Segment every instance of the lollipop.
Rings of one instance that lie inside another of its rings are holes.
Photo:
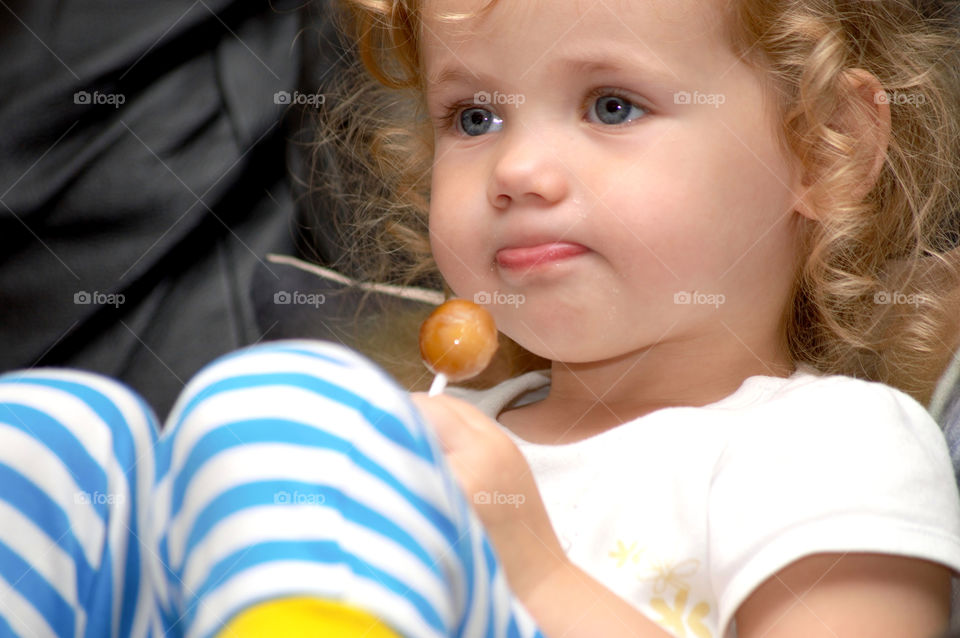
[[[434,310],[421,325],[419,339],[421,357],[428,368],[437,375],[429,391],[430,397],[440,394],[448,381],[459,382],[475,376],[484,370],[490,362],[498,347],[497,332],[493,318],[483,307],[463,299],[451,299]]]

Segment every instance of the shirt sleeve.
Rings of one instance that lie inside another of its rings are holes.
[[[740,605],[754,589],[784,567],[807,555],[829,552],[873,552],[927,559],[960,572],[960,501],[944,437],[926,410],[908,395],[887,386],[845,377],[825,377],[775,400],[738,425],[715,467],[709,500],[709,544],[712,584],[718,600],[719,621],[723,636]]]

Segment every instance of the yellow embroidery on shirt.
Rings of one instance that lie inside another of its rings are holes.
[[[643,582],[651,583],[654,594],[668,594],[671,587],[676,593],[671,607],[662,597],[651,598],[650,607],[660,615],[659,624],[679,638],[686,638],[689,632],[695,638],[712,638],[712,634],[703,621],[710,614],[711,606],[705,601],[699,601],[688,611],[687,606],[691,589],[687,580],[696,573],[700,566],[699,559],[688,559],[679,561],[667,560],[646,556],[646,568],[636,575]],[[636,549],[638,544],[635,540],[628,545],[625,541],[617,540],[615,549],[608,552],[608,556],[617,562],[617,568],[623,568],[629,561],[639,565],[647,548]]]
[[[651,598],[651,607],[662,616],[658,621],[662,626],[679,638],[685,638],[687,634],[687,627],[698,638],[712,638],[712,634],[701,621],[709,614],[710,606],[705,602],[701,601],[687,614],[686,609],[688,598],[689,590],[680,588],[675,597],[673,607],[669,606],[662,598]]]
[[[656,559],[649,562],[650,570],[646,575],[641,575],[640,579],[649,582],[654,581],[654,593],[663,594],[669,585],[679,590],[691,588],[685,579],[695,574],[701,563],[696,559],[688,559],[675,564],[671,561]]]
[[[622,568],[628,560],[632,559],[633,563],[638,563],[642,554],[645,549],[635,550],[638,542],[632,542],[628,548],[622,540],[616,540],[617,548],[607,554],[612,558],[617,559],[617,568]]]
[[[712,638],[711,633],[705,625],[701,621],[709,614],[710,606],[706,602],[700,601],[691,611],[686,620],[687,625],[697,638]]]
[[[676,595],[673,607],[669,607],[663,599],[659,598],[655,598],[651,599],[651,605],[655,611],[661,615],[660,624],[680,638],[686,637],[686,630],[683,621],[688,595],[687,590],[680,590]]]

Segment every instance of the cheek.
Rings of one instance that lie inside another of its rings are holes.
[[[429,224],[431,250],[438,268],[446,281],[458,296],[470,296],[481,286],[478,277],[483,274],[482,263],[482,232],[478,219],[470,212],[478,209],[477,195],[469,185],[469,177],[461,168],[451,167],[449,163],[442,163],[434,167],[432,178]]]
[[[703,255],[697,244],[711,232],[707,227],[713,214],[707,209],[716,202],[713,186],[705,183],[704,173],[709,166],[702,156],[683,151],[691,148],[689,140],[678,129],[662,137],[642,155],[633,154],[619,159],[617,164],[627,167],[627,172],[595,170],[589,178],[593,190],[601,196],[591,216],[599,222],[595,227],[598,234],[597,244],[608,258],[615,261],[618,269],[652,283],[666,281],[676,287],[677,277],[683,277],[690,255]]]
[[[711,127],[676,128],[661,138],[651,151],[630,164],[630,178],[617,175],[598,183],[597,192],[604,193],[607,247],[617,252],[610,257],[620,259],[620,267],[665,290],[703,285],[735,264],[754,261],[740,257],[770,258],[771,252],[783,251],[785,238],[780,237],[778,222],[788,216],[792,199],[785,164],[772,140],[760,139],[749,140],[749,129],[730,131],[716,124]],[[650,293],[663,294],[663,290],[655,289]]]
[[[478,180],[476,166],[470,171],[472,163],[468,161],[453,161],[449,158],[455,153],[446,153],[445,159],[433,165],[431,178],[430,219],[431,231],[435,228],[443,234],[460,231],[458,224],[464,222],[470,211],[477,209],[479,203],[477,199],[482,194]],[[438,149],[438,153],[443,153],[443,149]]]
[[[718,244],[726,245],[724,257],[740,259],[743,267],[748,267],[758,260],[768,260],[784,249],[789,238],[783,234],[784,222],[790,218],[793,210],[795,197],[791,190],[791,177],[785,161],[768,139],[759,139],[749,142],[749,148],[745,148],[742,141],[732,140],[737,145],[727,164],[719,164],[715,181],[717,185],[715,211]],[[734,263],[727,263],[724,267],[733,267]]]

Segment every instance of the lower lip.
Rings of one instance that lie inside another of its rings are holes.
[[[499,267],[510,269],[529,269],[539,265],[561,261],[586,253],[587,249],[581,245],[563,242],[554,242],[540,245],[527,247],[501,249],[496,254],[496,261]]]

